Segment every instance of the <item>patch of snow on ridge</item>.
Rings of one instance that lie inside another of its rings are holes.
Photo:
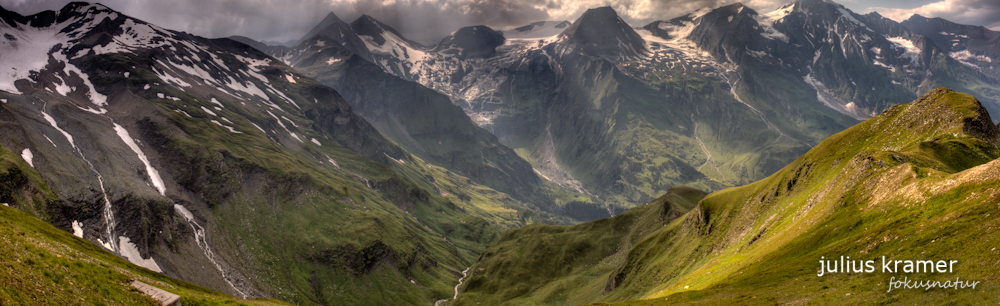
[[[811,72],[802,78],[805,82],[816,90],[817,94],[817,99],[824,105],[856,120],[864,120],[868,118],[861,109],[860,109],[852,102],[841,105],[838,100],[830,94],[828,88],[821,82],[812,77]]]
[[[657,26],[668,33],[669,41],[653,35],[649,30],[641,29],[636,30],[639,35],[648,43],[655,43],[678,51],[689,59],[702,62],[716,62],[711,54],[697,47],[695,43],[687,38],[700,22],[700,18],[712,10],[708,8],[703,8],[689,15],[693,21],[681,21],[680,25],[673,24],[668,22],[662,22]]]
[[[132,243],[128,237],[123,236],[119,236],[119,247],[121,255],[125,257],[134,264],[158,272],[162,273],[162,271],[153,258],[143,259],[135,244]]]
[[[107,106],[107,96],[101,94],[96,91],[96,89],[91,82],[88,75],[84,73],[74,65],[69,62],[65,55],[60,52],[52,52],[52,58],[65,63],[64,73],[71,76],[70,72],[76,73],[82,80],[84,84],[88,89],[87,95],[90,99],[92,103],[99,107]]]
[[[61,79],[60,77],[60,83],[56,84],[55,83],[56,92],[60,94],[61,95],[65,96],[73,91],[74,88],[72,88],[66,84],[68,83]]]
[[[125,129],[116,123],[113,123],[114,129],[118,135],[128,147],[134,151],[145,166],[148,175],[155,188],[158,190],[161,195],[165,195],[165,185],[157,170],[152,167],[145,154],[141,150]]]
[[[242,132],[238,131],[231,127],[223,124],[216,120],[210,120],[211,122],[227,129],[231,132],[234,133],[238,134],[242,134]]]
[[[22,152],[21,155],[24,160],[32,167],[34,167],[33,164],[33,155],[29,148],[25,148]]]
[[[39,71],[47,65],[50,51],[57,45],[66,45],[69,39],[65,33],[58,33],[61,26],[66,26],[68,21],[61,24],[45,28],[37,28],[29,26],[22,26],[14,29],[5,23],[0,24],[0,30],[5,36],[9,35],[15,38],[15,42],[5,38],[0,38],[0,90],[20,94],[22,93],[13,85],[16,80],[29,78],[31,71]],[[61,50],[54,51],[61,52]]]
[[[82,225],[79,221],[75,220],[72,223],[73,235],[79,237],[79,238],[83,238],[83,232]]]
[[[894,45],[896,49],[903,49],[904,53],[899,56],[902,57],[908,57],[914,65],[919,65],[921,61],[919,61],[921,52],[919,48],[915,46],[913,42],[905,38],[901,37],[886,37],[886,39]]]
[[[786,16],[793,10],[793,6],[779,8],[778,10],[762,15],[754,15],[753,17],[758,23],[763,37],[773,40],[780,40],[786,43],[789,43],[789,38],[784,34],[776,30],[773,25],[778,22]]]
[[[838,10],[844,18],[850,21],[859,26],[867,29],[870,31],[872,30],[867,27],[867,25],[855,18],[854,18],[852,14],[842,6],[838,5],[837,6]]]
[[[53,117],[43,111],[40,113],[44,116],[43,117],[51,126],[64,135],[64,136],[75,150],[76,147],[73,138],[69,133],[59,127]]]
[[[206,108],[203,106],[199,107],[205,112],[213,116],[218,116],[217,114],[207,108]]]
[[[66,63],[66,70],[76,72],[90,88],[90,94],[92,101],[100,107],[106,102],[106,98],[94,91],[86,75],[81,72],[74,66],[69,64],[62,48],[67,47],[70,41],[89,31],[106,19],[117,19],[119,15],[100,5],[88,5],[80,8],[79,12],[84,15],[42,28],[17,24],[13,26],[6,23],[0,24],[0,32],[15,39],[0,39],[0,86],[0,90],[21,94],[14,85],[14,81],[22,79],[29,79],[32,71],[39,71],[45,67],[51,58]],[[98,53],[127,51],[122,46],[137,43],[133,41],[137,36],[127,36],[123,34],[115,37],[113,42],[92,48]],[[92,53],[90,49],[81,49],[74,58]],[[129,18],[123,27],[130,27],[137,24]],[[131,33],[127,29],[125,34]]]
[[[793,2],[780,7],[771,12],[761,15],[762,18],[772,23],[778,20],[782,19],[792,13],[795,9],[796,2]]]

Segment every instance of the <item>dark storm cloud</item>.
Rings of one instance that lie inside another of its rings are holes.
[[[168,28],[207,37],[246,36],[260,40],[285,41],[299,38],[332,11],[347,23],[366,13],[388,24],[412,39],[423,42],[433,42],[463,26],[476,25],[487,25],[497,29],[505,29],[543,20],[576,20],[586,9],[611,5],[623,19],[635,26],[642,26],[649,22],[677,17],[704,7],[713,8],[740,2],[764,14],[792,0],[505,0],[224,0],[101,0],[103,4],[122,13]],[[929,17],[942,17],[958,23],[981,25],[1000,31],[1000,0],[944,0],[913,9],[871,8],[900,21],[914,12]],[[7,9],[26,14],[59,9],[70,0],[0,0],[0,5]],[[865,2],[877,5],[883,2],[860,0],[843,0],[853,7],[864,7]]]
[[[165,1],[143,0],[101,0],[102,4],[125,14],[168,28],[208,37],[224,37],[232,35],[242,35],[261,40],[285,41],[299,38],[331,11],[348,23],[362,14],[368,14],[392,26],[412,39],[427,42],[437,40],[463,26],[486,25],[499,29],[514,27],[542,20],[573,20],[589,8],[612,5],[628,22],[639,25],[655,20],[672,18],[703,7],[716,7],[736,2],[735,0],[480,0],[302,0],[292,1],[270,0],[179,0]],[[65,5],[69,0],[0,0],[0,6],[22,14],[32,14],[45,10],[56,10]],[[772,9],[783,1],[767,0],[744,1],[750,7]]]

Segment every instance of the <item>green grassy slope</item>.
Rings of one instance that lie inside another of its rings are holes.
[[[94,244],[55,227],[29,214],[8,206],[12,205],[26,208],[37,207],[33,202],[53,201],[55,197],[36,172],[5,147],[0,146],[0,172],[3,184],[0,188],[0,199],[5,205],[0,207],[0,240],[4,246],[0,250],[0,281],[3,285],[0,295],[0,305],[159,305],[154,300],[128,285],[134,280],[142,281],[179,295],[184,305],[288,305],[276,300],[253,299],[243,300],[163,275],[135,265],[108,252]]]
[[[559,226],[535,224],[507,232],[503,238],[486,249],[470,275],[465,281],[464,292],[456,304],[468,304],[472,301],[494,303],[510,300],[514,302],[538,303],[576,304],[594,299],[604,290],[606,281],[605,274],[615,271],[616,263],[650,229],[664,225],[695,207],[707,193],[688,187],[675,187],[657,199],[613,217],[572,226]]]
[[[990,234],[1000,223],[996,217],[1000,162],[1000,133],[980,103],[970,96],[939,88],[912,103],[892,107],[876,117],[834,135],[774,175],[750,185],[726,189],[708,195],[691,211],[669,223],[644,227],[646,233],[621,255],[605,257],[612,267],[593,274],[586,285],[560,287],[562,296],[583,298],[573,300],[536,298],[543,290],[529,290],[512,295],[490,295],[468,282],[457,304],[487,301],[492,303],[565,305],[595,302],[622,302],[622,305],[680,303],[733,303],[760,304],[926,302],[982,303],[996,297],[996,237]],[[873,273],[839,273],[818,277],[819,259],[849,256],[853,259],[938,260],[959,260],[954,273],[932,274],[883,273],[880,267]],[[886,290],[891,276],[925,280],[981,280],[977,289],[949,290]],[[515,256],[509,251],[483,256],[469,279],[499,277],[503,274],[487,265],[496,258]],[[538,288],[559,283],[566,276],[543,280]],[[506,269],[534,269],[512,261]],[[542,234],[521,239],[541,239]]]
[[[0,207],[0,238],[5,246],[0,251],[4,263],[0,270],[0,280],[4,287],[0,294],[0,303],[10,305],[159,305],[156,301],[130,286],[131,281],[138,280],[179,295],[183,305],[290,305],[276,300],[255,299],[243,300],[182,281],[174,279],[132,264],[109,253],[89,242],[71,235],[19,210],[8,207]]]

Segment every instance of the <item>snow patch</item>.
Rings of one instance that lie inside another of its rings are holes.
[[[795,3],[791,3],[784,6],[780,7],[774,11],[761,15],[754,15],[753,17],[758,23],[763,37],[773,40],[780,40],[786,43],[789,43],[789,38],[784,34],[776,30],[773,26],[775,23],[779,22],[793,11],[794,11]]]
[[[831,95],[826,85],[812,77],[811,72],[804,77],[805,82],[816,90],[817,94],[817,99],[826,106],[854,119],[861,120],[867,119],[867,117],[862,110],[859,109],[853,102],[847,103],[839,103],[838,99]]]
[[[259,130],[266,135],[268,134],[260,127],[254,123],[252,122],[250,122],[251,124]]]
[[[96,89],[91,82],[88,75],[74,65],[70,63],[66,57],[61,52],[53,52],[51,57],[56,60],[64,62],[65,66],[63,72],[67,75],[71,75],[70,72],[76,73],[82,80],[84,84],[88,89],[87,95],[90,99],[92,103],[99,107],[104,107],[107,103],[107,96],[104,95],[97,92]]]
[[[21,155],[24,160],[32,167],[34,167],[33,164],[33,155],[29,148],[25,148],[22,152]]]
[[[49,141],[53,146],[58,148],[58,147],[48,136],[43,134],[43,138],[44,136],[48,142]]]
[[[219,106],[220,107],[224,107],[224,105],[213,97],[212,97],[210,101],[210,102],[215,104]]]
[[[762,15],[763,18],[771,23],[782,19],[787,16],[792,12],[793,12],[795,7],[795,3],[793,2],[785,5],[771,12]]]
[[[21,94],[14,85],[15,80],[28,79],[32,71],[40,71],[47,65],[50,51],[57,45],[61,44],[65,46],[70,38],[64,33],[59,33],[59,29],[67,25],[70,21],[60,24],[45,28],[37,28],[29,26],[24,26],[13,28],[4,23],[2,30],[3,34],[15,37],[16,41],[11,41],[5,38],[0,40],[0,79],[0,90]],[[56,54],[62,50],[55,50]]]
[[[130,238],[123,236],[119,236],[119,247],[121,255],[127,258],[131,262],[139,266],[147,268],[147,269],[162,273],[162,271],[153,258],[143,259],[136,246],[130,240]]]
[[[134,151],[145,166],[148,175],[155,188],[158,190],[161,195],[165,195],[165,185],[157,170],[151,165],[146,156],[140,149],[133,139],[129,135],[128,131],[116,123],[113,123],[114,129],[118,135],[128,147]]]
[[[312,142],[319,146],[322,146],[320,142],[316,139],[315,138],[311,138],[311,142]]]
[[[168,83],[174,84],[179,87],[191,87],[191,84],[188,83],[175,76],[168,73],[166,69],[161,68],[170,68],[160,63],[161,69],[157,69],[154,67],[151,69],[159,78]]]
[[[854,18],[852,14],[842,6],[838,5],[837,4],[837,8],[841,15],[843,17],[857,25],[864,28],[868,29],[867,25],[855,18]],[[870,28],[869,31],[871,31]]]
[[[206,108],[203,106],[199,107],[205,112],[213,116],[218,116],[217,114],[207,108]]]
[[[65,81],[60,78],[60,83],[56,84],[55,83],[56,92],[60,94],[61,95],[65,96],[74,90],[74,89],[67,85]]]
[[[64,136],[69,142],[73,148],[76,148],[73,138],[69,133],[59,127],[53,117],[43,111],[40,113],[44,116],[43,117],[51,126],[64,135]]]
[[[238,134],[242,134],[242,132],[238,131],[231,127],[223,124],[216,120],[210,120],[211,122],[227,129],[231,132],[234,133]]]
[[[920,49],[911,41],[905,38],[901,37],[886,37],[887,40],[893,44],[896,49],[902,49],[904,53],[899,56],[902,57],[906,57],[910,58],[911,63],[915,65],[920,65]]]
[[[72,223],[73,235],[79,237],[79,238],[83,238],[83,232],[82,225],[79,221],[75,220]]]
[[[296,83],[296,82],[292,75],[288,74],[285,75],[285,76],[288,82],[292,83]]]

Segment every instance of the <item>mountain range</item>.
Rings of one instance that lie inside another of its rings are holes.
[[[825,138],[897,104],[908,102],[931,89],[942,86],[977,95],[990,112],[1000,111],[996,67],[997,33],[981,27],[963,26],[941,20],[919,27],[920,15],[900,24],[873,12],[862,16],[830,1],[808,0],[792,2],[771,12],[759,13],[740,3],[635,27],[625,23],[611,7],[590,9],[573,23],[544,21],[501,32],[482,26],[461,28],[435,46],[423,46],[403,37],[398,31],[366,15],[349,24],[330,14],[294,47],[268,46],[240,38],[349,97],[365,90],[342,85],[340,79],[381,79],[387,73],[445,95],[479,126],[496,136],[501,144],[511,148],[544,179],[578,191],[583,207],[606,207],[611,215],[659,196],[673,186],[687,185],[709,191],[746,184],[767,177]],[[398,143],[413,143],[396,128],[384,126],[378,129]],[[365,75],[352,72],[359,61],[382,68]],[[405,114],[392,115],[400,122],[420,121],[428,115],[409,112],[416,119],[407,119]],[[498,190],[513,190],[481,179],[476,181]],[[361,113],[371,121],[391,121],[373,114]],[[400,95],[392,95],[396,103],[412,104]],[[359,103],[372,103],[373,99],[347,99]],[[566,201],[555,200],[554,207],[565,205]]]
[[[738,3],[633,27],[609,7],[590,9],[575,21],[542,21],[502,31],[483,26],[462,27],[435,45],[421,45],[368,15],[348,23],[331,13],[299,40],[281,44],[237,37],[210,39],[158,27],[97,4],[74,2],[60,9],[26,16],[0,8],[0,196],[0,201],[77,237],[68,236],[6,208],[0,209],[8,229],[38,233],[19,244],[67,245],[69,251],[12,252],[10,256],[47,266],[62,265],[80,281],[128,282],[139,279],[179,290],[182,298],[209,303],[280,303],[249,298],[272,298],[295,304],[573,304],[607,302],[646,303],[716,303],[727,300],[833,302],[852,292],[858,302],[918,302],[910,295],[875,295],[871,277],[804,278],[820,256],[915,256],[968,244],[989,245],[989,232],[1000,141],[995,119],[1000,108],[1000,32],[916,15],[900,24],[875,13],[859,15],[831,1],[799,0],[764,14]],[[972,248],[954,255],[973,264],[957,275],[983,279],[991,250]],[[45,282],[22,286],[38,292],[62,287],[62,276],[45,275]],[[52,258],[72,253],[99,259],[99,267]],[[976,300],[976,291],[931,296],[932,301]],[[112,288],[111,303],[133,303],[142,296]],[[0,301],[24,301],[25,296],[0,291]],[[80,297],[92,304],[101,298],[86,294]],[[759,292],[762,286],[790,289]],[[70,298],[53,294],[52,303]]]

